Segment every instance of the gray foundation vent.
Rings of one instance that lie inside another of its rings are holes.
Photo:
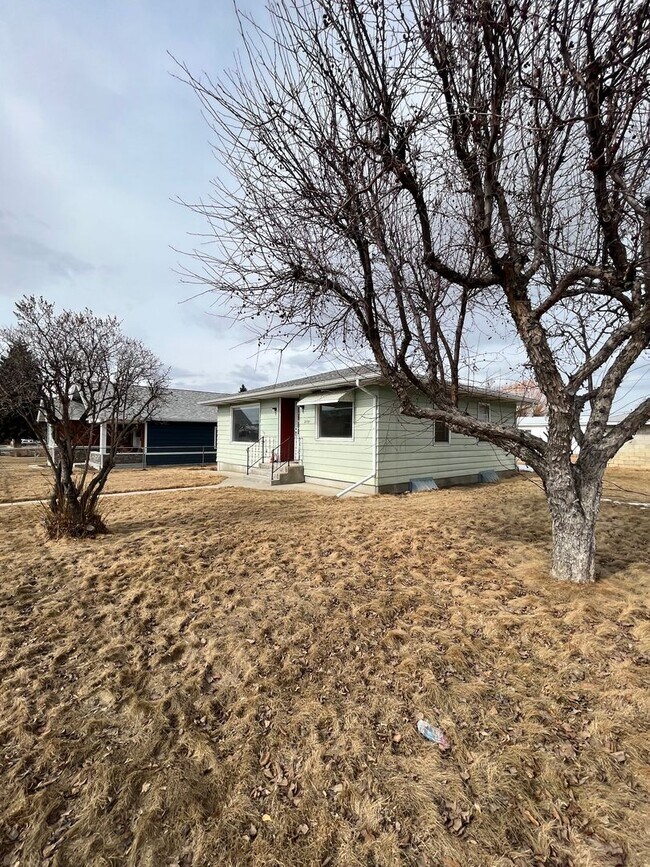
[[[432,478],[422,478],[418,479],[409,479],[409,491],[413,493],[438,490],[438,486]]]
[[[499,480],[497,473],[493,470],[487,470],[479,472],[479,483],[497,483]]]

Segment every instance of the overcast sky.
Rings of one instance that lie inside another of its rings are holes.
[[[235,390],[242,381],[250,386],[330,366],[310,355],[293,352],[280,363],[276,354],[257,357],[248,335],[214,314],[214,296],[188,301],[196,288],[182,284],[176,270],[180,257],[172,248],[190,250],[195,242],[187,234],[204,228],[200,219],[173,199],[192,201],[206,195],[217,167],[209,145],[210,133],[191,89],[171,76],[175,67],[167,52],[186,62],[193,72],[207,71],[214,77],[230,64],[239,39],[231,0],[106,0],[102,3],[79,0],[0,0],[0,325],[11,323],[13,302],[24,293],[41,294],[60,305],[118,315],[128,334],[142,339],[171,367],[175,385],[220,390]],[[245,8],[264,14],[262,0],[250,0]]]
[[[209,145],[211,135],[192,90],[173,77],[174,65],[168,51],[197,74],[206,71],[215,79],[229,66],[240,41],[231,0],[19,0],[0,0],[0,325],[11,324],[13,302],[25,293],[40,294],[62,306],[118,315],[127,333],[144,340],[170,368],[175,386],[234,391],[244,381],[248,387],[342,366],[340,357],[322,361],[310,353],[293,350],[280,361],[276,354],[256,355],[256,345],[245,332],[218,314],[213,295],[189,301],[196,288],[182,284],[176,272],[180,256],[172,249],[189,250],[196,244],[189,234],[205,228],[200,218],[173,200],[195,201],[206,196],[217,167]],[[627,408],[649,389],[641,376],[648,365],[640,366],[621,392],[617,408]],[[513,379],[507,363],[513,357],[504,342],[498,370],[489,364],[485,374]],[[244,0],[243,7],[262,20],[265,14],[263,0]],[[494,353],[498,339],[488,345]]]

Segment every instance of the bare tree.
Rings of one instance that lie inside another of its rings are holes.
[[[545,416],[548,408],[544,395],[534,380],[528,378],[512,383],[508,383],[505,387],[505,391],[509,394],[517,395],[527,400],[520,405],[518,413],[518,417],[527,416]]]
[[[261,339],[285,341],[308,333],[323,347],[368,348],[394,389],[405,415],[444,421],[453,431],[483,438],[528,462],[540,476],[548,498],[553,532],[552,574],[559,579],[585,583],[594,579],[595,530],[606,463],[650,416],[649,398],[613,426],[606,425],[620,384],[648,346],[650,330],[650,200],[648,187],[650,87],[649,0],[585,0],[500,0],[277,0],[269,5],[270,24],[262,28],[242,18],[244,57],[217,85],[182,68],[214,129],[222,171],[209,200],[193,206],[209,220],[208,244],[194,253],[202,265],[191,275],[228,294],[236,316],[254,324]],[[487,322],[507,331],[549,406],[548,442],[517,428],[474,418],[458,409],[459,388],[469,364],[472,332]],[[571,463],[572,438],[580,444],[580,459]],[[581,428],[580,416],[589,409],[589,421]]]
[[[55,311],[54,305],[42,298],[26,297],[16,304],[16,327],[0,331],[0,337],[9,350],[6,357],[14,359],[12,370],[0,381],[0,406],[21,413],[45,451],[53,476],[46,526],[50,537],[93,535],[106,529],[97,507],[98,499],[115,464],[118,451],[135,426],[152,417],[165,401],[167,374],[154,354],[141,343],[124,335],[116,318],[97,316],[87,309],[81,312]],[[98,446],[100,425],[106,425],[107,434],[101,466],[96,473],[90,471],[91,449]],[[38,421],[24,409],[36,403],[40,408]],[[42,421],[49,424],[54,446],[49,441]],[[21,347],[20,353],[11,350]]]

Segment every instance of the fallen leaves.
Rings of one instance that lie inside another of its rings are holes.
[[[444,802],[439,805],[439,811],[445,826],[449,831],[457,836],[462,837],[471,821],[472,821],[472,810],[463,810],[456,801],[452,803]]]
[[[442,867],[463,867],[461,862],[450,856],[443,856],[441,863]]]
[[[568,760],[573,760],[576,758],[577,754],[576,750],[572,744],[568,741],[564,741],[559,748],[559,754],[564,758]]]
[[[599,857],[599,863],[606,867],[624,867],[627,860],[625,849],[619,844],[602,840],[596,836],[592,836],[586,839],[589,845]]]
[[[276,792],[293,806],[298,806],[301,798],[300,786],[298,778],[301,772],[302,762],[299,758],[289,762],[272,761],[270,751],[263,749],[259,756],[259,764],[265,777],[276,787]],[[258,795],[265,790],[258,787]]]

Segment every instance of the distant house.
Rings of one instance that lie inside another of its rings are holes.
[[[374,366],[363,366],[320,374],[208,400],[206,405],[218,409],[217,460],[219,469],[265,475],[274,483],[305,481],[342,488],[355,487],[366,493],[407,491],[413,479],[432,478],[439,485],[478,482],[482,472],[511,473],[516,469],[513,457],[489,443],[451,432],[445,424],[402,416],[395,396]],[[460,408],[478,417],[514,426],[517,406],[521,397],[467,385],[462,392]]]
[[[610,462],[608,466],[650,468],[650,422],[647,422],[632,439],[626,442]],[[517,420],[517,424],[520,429],[530,432],[544,440],[548,440],[548,418],[543,416],[535,417],[521,417]],[[608,421],[608,426],[614,426],[624,419],[623,415],[611,415]],[[574,454],[579,454],[579,447],[575,439],[572,443]],[[580,418],[583,429],[588,422],[588,415]]]
[[[117,458],[117,465],[157,466],[162,465],[184,465],[214,463],[216,456],[216,443],[217,411],[205,402],[223,396],[219,393],[184,389],[168,389],[165,402],[150,421],[135,424],[120,448]],[[92,425],[78,420],[77,448],[85,453],[85,449],[91,448],[91,465],[101,467],[111,435],[110,424],[97,419]],[[84,410],[83,404],[78,396],[71,404],[71,419],[80,419]],[[54,449],[53,428],[48,424],[48,446]]]

